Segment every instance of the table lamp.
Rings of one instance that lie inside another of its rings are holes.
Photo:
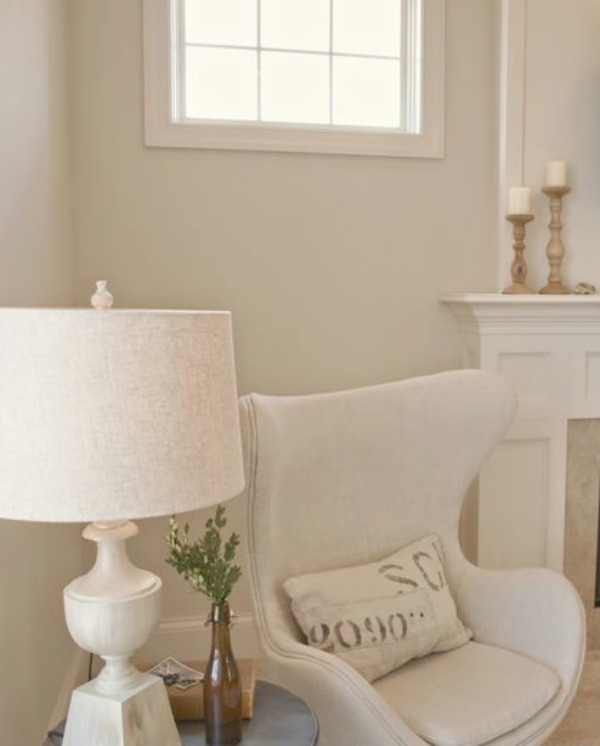
[[[216,504],[235,496],[244,487],[230,312],[110,309],[112,299],[101,280],[92,299],[94,309],[0,308],[0,518],[56,522],[89,522],[82,535],[97,544],[96,561],[91,571],[68,584],[63,593],[67,626],[77,645],[102,657],[106,663],[98,676],[73,692],[63,742],[65,746],[178,746],[180,741],[162,680],[137,671],[129,659],[147,639],[160,618],[161,579],[131,564],[124,543],[139,530],[131,519],[168,515]]]

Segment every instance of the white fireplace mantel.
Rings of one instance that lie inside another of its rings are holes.
[[[567,420],[600,417],[600,296],[563,295],[557,296],[462,293],[442,296],[441,300],[455,316],[458,325],[464,367],[496,370],[512,383],[518,395],[518,408],[515,420],[507,435],[483,468],[479,483],[478,558],[481,565],[494,568],[520,566],[547,566],[559,570],[563,569],[566,491]]]

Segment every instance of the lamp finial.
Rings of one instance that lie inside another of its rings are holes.
[[[97,309],[107,309],[112,307],[113,303],[113,297],[107,288],[107,280],[98,280],[96,283],[96,290],[91,299],[91,305]]]

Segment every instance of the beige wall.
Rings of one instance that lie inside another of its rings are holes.
[[[75,0],[70,4],[74,186],[74,238],[76,247],[78,300],[86,302],[95,278],[107,276],[119,304],[231,309],[233,313],[240,389],[267,393],[308,392],[356,386],[459,366],[454,322],[436,300],[441,290],[492,290],[495,282],[496,3],[477,0],[448,1],[446,158],[437,160],[154,149],[143,147],[142,91],[141,2]],[[163,563],[165,520],[147,524],[134,554],[168,579],[165,614],[174,617],[198,613],[199,603]],[[236,526],[241,527],[242,506],[235,502],[230,509]],[[250,608],[246,590],[241,588],[238,611]]]
[[[443,290],[493,290],[496,285],[496,130],[498,1],[452,0],[448,1],[446,151],[444,160],[426,160],[146,149],[142,143],[141,0],[5,0],[0,6],[0,94],[5,105],[0,123],[0,172],[4,178],[0,198],[0,302],[4,304],[69,304],[73,287],[75,300],[86,304],[96,278],[107,277],[121,306],[229,307],[234,314],[240,392],[295,393],[349,387],[459,366],[455,324],[436,299]],[[571,163],[574,189],[567,207],[568,270],[573,280],[588,279],[600,285],[598,183],[600,105],[597,93],[599,12],[596,0],[527,0],[528,22],[525,182],[540,185],[546,160],[563,157]],[[2,689],[0,716],[6,743],[34,744],[46,721],[71,648],[63,625],[59,589],[79,567],[78,528],[0,523],[0,559],[3,599],[0,609],[0,659],[11,672],[11,686]],[[148,521],[133,547],[133,555],[166,578],[165,617],[196,616],[204,607],[163,564],[165,521]],[[532,228],[532,246],[540,245],[531,272],[543,276],[544,213]],[[242,582],[234,603],[242,614],[251,608],[247,586]],[[243,531],[243,506],[237,500],[230,504],[233,526]],[[545,210],[539,194],[535,208]]]
[[[302,392],[358,385],[457,365],[453,323],[435,299],[444,289],[492,289],[494,281],[495,35],[494,3],[459,0],[448,2],[448,69],[446,159],[432,160],[155,149],[143,147],[141,17],[141,2],[79,0],[71,3],[72,39],[72,106],[75,158],[75,235],[79,300],[85,300],[95,277],[107,274],[120,304],[230,308],[234,311],[240,386],[270,392]]]
[[[0,5],[0,93],[3,103],[0,125],[0,172],[2,176],[0,195],[0,296],[3,305],[65,304],[71,300],[73,266],[69,235],[67,179],[65,32],[66,18],[65,3],[61,0],[4,0]]]
[[[496,130],[498,1],[448,0],[446,158],[425,160],[147,149],[142,144],[141,0],[5,0],[0,5],[0,94],[5,105],[0,123],[0,304],[68,304],[72,297],[86,304],[96,278],[108,276],[119,304],[233,309],[240,389],[274,393],[303,392],[341,388],[425,373],[460,365],[454,322],[436,300],[440,292],[451,290],[493,290],[496,285]],[[568,273],[573,280],[587,279],[600,285],[598,230],[600,100],[597,95],[599,10],[597,0],[527,0],[528,22],[525,182],[540,186],[546,160],[563,157],[571,163],[574,191],[567,206]],[[79,570],[78,528],[0,523],[0,569],[3,594],[0,609],[0,659],[11,672],[11,686],[2,688],[0,716],[6,743],[34,744],[44,726],[71,649],[63,623],[59,588]],[[133,544],[133,555],[166,578],[165,617],[200,614],[203,606],[163,564],[164,521],[149,521]],[[538,193],[536,207],[541,215],[532,228],[533,275],[544,276],[545,204]],[[242,614],[251,608],[247,586],[242,582],[234,603]],[[230,508],[234,527],[243,530],[242,505],[234,500]],[[69,205],[69,178],[74,198]]]
[[[62,0],[4,0],[0,5],[0,98],[3,104],[0,120],[0,171],[2,182],[0,193],[0,305],[68,304],[71,300],[73,263],[69,243],[68,214],[65,50],[66,7]],[[0,696],[1,743],[39,746],[73,649],[63,620],[61,589],[81,568],[81,544],[77,537],[79,528],[0,521],[0,657],[3,672]]]
[[[536,219],[530,226],[528,254],[533,287],[545,285],[548,270],[545,249],[549,236],[547,225],[550,219],[547,198],[539,191],[543,185],[547,161],[560,159],[568,161],[572,191],[565,199],[563,218],[566,253],[563,265],[563,277],[570,286],[582,281],[590,282],[600,289],[600,3],[596,0],[527,0],[527,45],[525,79],[526,99],[524,130],[524,183],[533,187]]]

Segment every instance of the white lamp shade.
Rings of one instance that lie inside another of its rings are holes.
[[[0,310],[0,517],[25,520],[86,522],[142,518],[181,512],[221,502],[239,493],[244,486],[230,313],[226,312],[4,308]]]

